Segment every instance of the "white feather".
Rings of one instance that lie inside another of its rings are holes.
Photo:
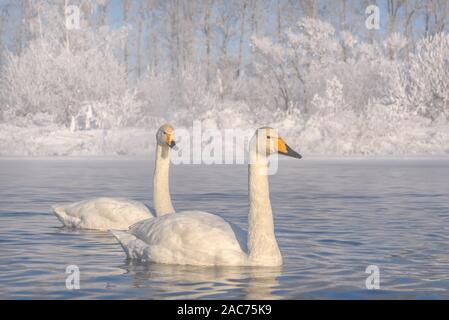
[[[236,227],[231,225],[218,216],[206,212],[196,211],[187,211],[176,214],[164,216],[139,222],[127,232],[111,231],[120,242],[126,253],[128,258],[151,262],[187,265],[247,265],[247,257],[242,248],[242,244],[246,243],[246,236],[244,232]]]
[[[153,216],[147,207],[139,202],[127,199],[115,198],[105,198],[107,197],[80,201],[66,205],[60,205],[53,207],[54,213],[64,226],[71,228],[83,229],[104,230],[116,229],[125,230],[130,226],[141,220],[147,219]]]

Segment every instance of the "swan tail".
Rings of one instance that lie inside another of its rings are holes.
[[[125,231],[117,230],[109,230],[118,241],[127,255],[128,259],[142,259],[145,257],[145,253],[148,252],[148,245],[144,242],[129,232]]]
[[[62,224],[66,227],[75,227],[79,225],[81,221],[79,218],[74,217],[67,214],[65,208],[62,206],[53,206],[52,208],[55,215]]]

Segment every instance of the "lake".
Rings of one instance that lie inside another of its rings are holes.
[[[271,196],[277,238],[285,262],[281,268],[252,268],[196,267],[129,262],[118,243],[109,233],[65,229],[51,212],[50,205],[101,196],[126,197],[141,201],[151,207],[153,159],[104,158],[82,159],[4,159],[0,159],[0,299],[182,299],[398,299],[449,299],[449,159],[334,159],[316,158],[300,160],[285,159],[280,162],[278,173],[270,178]],[[214,213],[246,229],[247,225],[247,168],[243,165],[178,165],[171,168],[171,191],[176,210],[198,209]],[[74,264],[80,269],[80,290],[66,289],[66,268]],[[371,275],[365,271],[370,264],[379,267],[380,289],[367,290],[366,279]]]

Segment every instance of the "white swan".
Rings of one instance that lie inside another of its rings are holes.
[[[121,230],[126,230],[132,225],[139,221],[153,217],[153,215],[147,207],[141,203],[129,199],[104,197],[81,201],[70,204],[53,206],[53,211],[57,218],[67,227],[83,229],[104,230],[116,229]],[[156,153],[155,168],[153,182],[153,199],[156,216],[161,216],[165,214],[174,213],[175,211],[172,205],[169,189],[169,166],[170,162],[169,153],[169,149],[175,147],[174,136],[174,131],[172,126],[165,124],[158,131],[156,135],[157,142]]]
[[[276,152],[297,158],[302,158],[299,154],[288,147],[272,128],[263,127],[257,130],[251,142],[249,172],[249,226],[247,235],[241,230],[230,224],[218,216],[209,213],[197,211],[188,211],[142,221],[131,227],[129,232],[110,230],[118,240],[129,258],[158,263],[192,265],[205,265],[210,266],[217,265],[250,266],[282,266],[282,257],[275,237],[272,211],[269,197],[268,172],[268,156]]]

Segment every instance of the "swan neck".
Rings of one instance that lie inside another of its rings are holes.
[[[169,184],[169,178],[170,156],[169,147],[157,144],[156,153],[155,168],[153,182],[153,199],[156,216],[160,216],[171,213],[175,213],[172,203],[170,195]]]
[[[282,257],[275,237],[273,216],[269,193],[268,168],[268,159],[254,152],[250,157],[249,172],[249,208],[248,246],[250,262],[254,265],[274,266],[278,266],[282,264]]]

